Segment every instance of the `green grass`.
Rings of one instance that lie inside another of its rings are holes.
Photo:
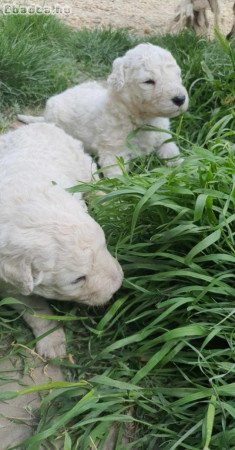
[[[103,179],[95,185],[88,185],[77,188],[90,191],[90,213],[104,228],[110,250],[117,256],[124,270],[125,278],[123,288],[117,293],[113,302],[103,309],[89,309],[75,305],[54,303],[56,310],[65,315],[65,325],[68,342],[68,351],[74,355],[75,365],[65,361],[61,364],[71,369],[70,385],[46,386],[51,389],[41,402],[39,426],[23,448],[37,450],[40,443],[46,448],[52,448],[56,437],[62,436],[65,450],[101,449],[113,422],[120,424],[116,450],[197,449],[230,450],[235,448],[235,346],[234,342],[235,286],[234,264],[235,260],[235,181],[234,44],[229,45],[218,35],[215,42],[198,39],[191,33],[183,33],[177,37],[166,36],[162,37],[153,36],[148,40],[171,50],[182,68],[185,83],[190,93],[190,109],[185,115],[173,121],[173,135],[185,157],[185,162],[178,168],[166,168],[155,156],[133,162],[131,173],[112,180]],[[0,19],[0,32],[5,44],[0,47],[0,77],[6,86],[2,93],[3,116],[16,101],[21,107],[44,101],[46,97],[79,79],[107,76],[112,60],[140,41],[137,37],[128,35],[125,31],[72,31],[52,18],[29,18],[9,17]],[[2,352],[11,333],[18,342],[34,345],[31,334],[22,335],[22,325],[14,313],[3,305],[1,315]],[[133,421],[131,442],[123,448],[121,440],[126,424]],[[15,52],[8,47],[14,35],[17,48],[24,48],[23,42],[28,41],[29,51]],[[96,198],[95,190],[102,190],[107,194],[103,197]],[[78,321],[66,321],[71,316],[77,316]]]

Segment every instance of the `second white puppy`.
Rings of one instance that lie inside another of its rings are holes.
[[[105,175],[111,177],[119,174],[120,170],[116,164],[116,156],[122,156],[127,161],[137,156],[146,155],[154,151],[163,159],[176,158],[168,164],[176,164],[182,161],[179,157],[179,150],[174,142],[166,142],[170,137],[169,133],[142,131],[138,132],[132,150],[126,146],[126,138],[130,132],[144,125],[149,124],[168,131],[170,125],[169,118],[174,117],[187,110],[188,104],[188,94],[182,82],[180,69],[170,52],[160,47],[149,44],[141,44],[127,52],[124,56],[114,60],[112,72],[108,79],[108,88],[97,82],[86,82],[51,98],[47,102],[44,114],[45,118],[19,115],[19,120],[28,123],[35,121],[45,121],[55,123],[74,137],[82,140],[86,151],[92,154],[98,154],[100,167],[106,167],[103,171]]]
[[[101,228],[89,215],[80,194],[72,195],[65,190],[81,181],[87,182],[91,181],[93,166],[91,157],[84,153],[82,144],[68,135],[62,130],[51,124],[34,124],[0,136],[0,165],[1,169],[0,186],[0,284],[1,296],[14,296],[30,306],[34,307],[39,314],[48,315],[53,313],[42,298],[79,302],[91,305],[100,305],[106,303],[119,288],[122,282],[123,274],[120,266],[107,250],[104,233]],[[62,328],[37,341],[37,351],[43,356],[49,357],[62,356],[65,352],[65,337]],[[38,318],[28,312],[22,315],[32,329],[37,338],[53,328],[56,322]]]

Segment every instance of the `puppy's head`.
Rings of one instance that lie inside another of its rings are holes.
[[[114,60],[112,72],[108,79],[108,83],[111,90],[117,93],[130,111],[138,116],[149,117],[174,117],[187,110],[188,106],[188,95],[186,90],[182,83],[181,75],[181,71],[171,53],[160,47],[149,44],[141,44],[127,52],[124,56]]]
[[[37,221],[32,220],[33,209],[31,204],[31,220],[25,223],[25,218],[14,227],[8,243],[2,251],[3,256],[0,261],[0,278],[10,285],[17,291],[24,295],[36,294],[46,298],[62,300],[70,300],[92,305],[105,304],[120,287],[123,279],[123,272],[118,262],[107,250],[104,233],[101,228],[82,208],[77,206],[75,199],[73,205],[74,211],[53,210],[53,206],[46,212],[41,210]]]

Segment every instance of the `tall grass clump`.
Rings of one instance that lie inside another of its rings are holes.
[[[138,44],[139,42],[138,38],[129,34],[124,30],[115,30],[109,29],[100,31],[100,30],[81,29],[76,36],[76,46],[74,54],[81,70],[94,78],[99,78],[106,77],[110,72],[113,60],[122,55],[128,50]]]
[[[56,448],[57,439],[62,441],[65,449],[82,450],[104,449],[111,429],[115,425],[117,433],[115,450],[172,450],[177,449],[230,450],[235,448],[235,355],[234,349],[235,273],[235,176],[234,43],[228,44],[218,32],[213,43],[187,32],[177,36],[152,37],[147,40],[170,49],[183,69],[183,76],[191,98],[189,112],[173,121],[172,136],[180,147],[185,159],[180,167],[168,168],[154,156],[134,161],[130,173],[126,172],[122,160],[118,161],[124,173],[115,179],[104,179],[92,184],[73,187],[72,192],[83,190],[89,193],[89,211],[105,230],[109,248],[122,265],[125,276],[123,287],[108,306],[101,310],[55,302],[54,307],[64,322],[68,343],[68,352],[74,357],[59,363],[70,370],[70,382],[37,387],[46,392],[39,411],[39,422],[33,436],[21,445],[28,450],[37,450],[42,445],[46,448]],[[100,76],[109,72],[113,57],[119,56],[142,39],[130,36],[124,31],[117,32],[112,30],[94,31],[80,30],[72,33],[71,51],[78,70],[84,70],[83,76]],[[21,339],[18,320],[16,328],[11,326],[12,312],[3,304],[2,313],[4,336],[11,331],[17,340]],[[3,399],[28,393],[27,389],[18,392],[1,394]],[[35,342],[28,335],[23,342],[31,347]],[[96,191],[102,190],[105,196],[96,196]],[[128,137],[128,145],[133,145],[132,136]],[[50,40],[49,35],[42,38],[45,43]]]
[[[73,34],[72,30],[54,17],[46,16],[41,16],[1,15],[0,20],[0,102],[2,107],[11,106],[17,102],[24,105],[45,100],[49,96],[64,89],[75,80],[76,73],[75,62],[72,53]]]

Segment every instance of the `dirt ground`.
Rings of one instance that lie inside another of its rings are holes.
[[[139,34],[164,33],[168,28],[177,6],[181,0],[86,0],[15,0],[11,2],[0,0],[0,6],[7,3],[13,5],[20,5],[43,6],[49,9],[54,7],[54,13],[57,12],[57,15],[76,28],[85,27],[93,28],[96,27],[106,27],[110,26],[114,28],[124,27]],[[220,0],[221,16],[222,20],[221,27],[224,32],[230,31],[232,24],[232,10],[233,0]],[[212,13],[208,12],[208,17],[210,21],[211,25],[213,25]]]

